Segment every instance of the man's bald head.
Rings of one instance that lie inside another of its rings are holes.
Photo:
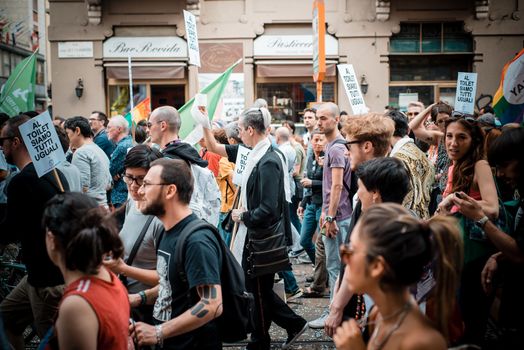
[[[275,130],[275,136],[278,144],[280,144],[289,141],[290,137],[290,132],[288,128],[283,126],[280,127]]]

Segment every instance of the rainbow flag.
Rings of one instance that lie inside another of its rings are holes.
[[[134,107],[132,111],[128,112],[124,117],[128,122],[131,129],[133,123],[136,125],[139,121],[143,120],[147,120],[151,112],[151,108],[150,99],[151,98],[147,97]]]
[[[504,66],[502,73],[501,81],[498,89],[495,94],[493,108],[494,106],[495,113],[503,125],[510,123],[523,123],[524,107],[524,48],[519,53],[519,54]]]

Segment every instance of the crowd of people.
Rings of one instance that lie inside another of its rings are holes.
[[[259,99],[228,124],[211,122],[205,111],[193,108],[191,115],[204,132],[197,146],[180,141],[181,118],[176,108],[167,105],[153,110],[148,119],[130,128],[126,118],[95,111],[88,117],[55,118],[54,125],[67,158],[55,172],[38,177],[18,127],[37,114],[29,112],[0,119],[0,244],[20,244],[27,274],[0,304],[0,312],[8,342],[15,349],[24,349],[23,333],[30,324],[36,329],[43,349],[151,349],[221,349],[224,342],[224,317],[231,315],[230,256],[242,272],[237,281],[253,307],[249,309],[247,349],[271,349],[270,325],[274,323],[288,334],[282,348],[289,349],[308,328],[323,329],[338,349],[441,349],[466,344],[488,349],[506,349],[524,347],[524,300],[524,200],[520,197],[524,191],[524,128],[517,124],[501,125],[489,107],[475,115],[460,114],[444,101],[427,106],[413,101],[405,113],[392,107],[381,113],[348,115],[330,101],[302,111],[306,133],[298,136],[293,121],[284,121],[279,128],[271,128],[272,119],[265,100]],[[319,318],[307,321],[286,303],[300,298],[317,298],[329,296],[328,308],[315,310]],[[297,258],[314,266],[307,285],[300,289],[291,264]],[[286,297],[282,298],[274,290],[275,279],[283,279]]]

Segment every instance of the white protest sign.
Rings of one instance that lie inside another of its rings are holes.
[[[473,73],[459,72],[457,80],[456,93],[454,110],[460,112],[473,115],[474,113],[474,105],[476,93],[477,77],[477,73]]]
[[[355,72],[353,66],[350,64],[338,64],[337,67],[347,95],[354,114],[364,114],[368,112],[368,109],[365,104]]]
[[[246,167],[247,163],[248,156],[251,151],[251,150],[245,147],[240,145],[238,151],[235,167],[233,178],[233,183],[238,186],[240,186],[242,182],[242,175]]]
[[[197,28],[196,19],[194,15],[190,12],[184,10],[184,15],[185,27],[187,38],[188,51],[189,59],[189,63],[195,65],[199,67],[201,66],[200,61],[200,57],[198,41]]]
[[[20,126],[19,129],[23,139],[36,170],[38,177],[41,177],[53,169],[65,160],[65,155],[49,113],[47,111],[31,119]]]

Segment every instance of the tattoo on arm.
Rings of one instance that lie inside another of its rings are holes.
[[[203,285],[205,286],[198,286],[197,291],[201,298],[201,300],[192,308],[191,313],[194,316],[201,318],[205,317],[209,312],[207,308],[210,304],[210,300],[217,299],[217,291],[215,286]],[[216,315],[216,310],[215,313]]]

